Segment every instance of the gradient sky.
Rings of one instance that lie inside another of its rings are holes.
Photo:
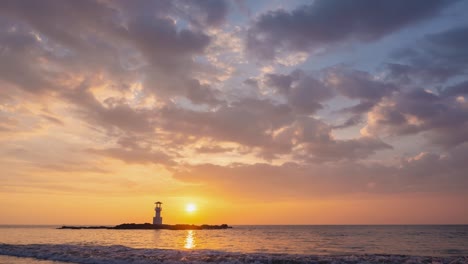
[[[169,1],[53,0],[34,1],[2,0],[0,8],[0,224],[118,224],[124,222],[151,222],[155,200],[163,201],[163,218],[166,223],[253,224],[367,224],[468,223],[468,1],[436,0],[389,1],[373,0],[258,1],[184,0]],[[183,211],[187,203],[195,203],[199,209],[191,214]]]

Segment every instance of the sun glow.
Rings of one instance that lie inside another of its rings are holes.
[[[186,211],[190,213],[191,213],[197,210],[197,208],[195,204],[189,203],[191,204],[187,204],[186,207]]]

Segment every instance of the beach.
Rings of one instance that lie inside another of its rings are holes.
[[[419,256],[389,255],[372,254],[356,255],[309,255],[287,254],[237,253],[204,250],[196,251],[165,250],[157,249],[136,249],[120,246],[89,246],[67,245],[0,245],[0,253],[14,256],[85,264],[98,263],[108,264],[135,263],[145,264],[156,263],[263,263],[267,264],[272,263],[359,263],[439,263],[462,264],[468,262],[468,257],[459,256],[443,257]]]

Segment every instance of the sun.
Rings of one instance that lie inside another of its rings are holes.
[[[186,205],[186,209],[185,210],[190,213],[191,213],[197,210],[197,208],[195,204],[191,203],[190,203]]]

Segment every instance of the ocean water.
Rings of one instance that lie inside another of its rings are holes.
[[[28,262],[13,262],[25,260],[22,258],[0,257],[0,263],[36,263],[34,259],[80,263],[158,263],[162,262],[181,263],[200,263],[213,262],[238,263],[255,262],[262,263],[283,262],[312,263],[316,262],[327,263],[371,263],[375,262],[404,263],[409,261],[416,263],[438,262],[443,263],[468,263],[468,225],[427,226],[410,226],[236,226],[232,229],[218,230],[60,230],[53,226],[0,226],[0,254],[19,257],[29,257]],[[47,264],[52,262],[36,262]]]

